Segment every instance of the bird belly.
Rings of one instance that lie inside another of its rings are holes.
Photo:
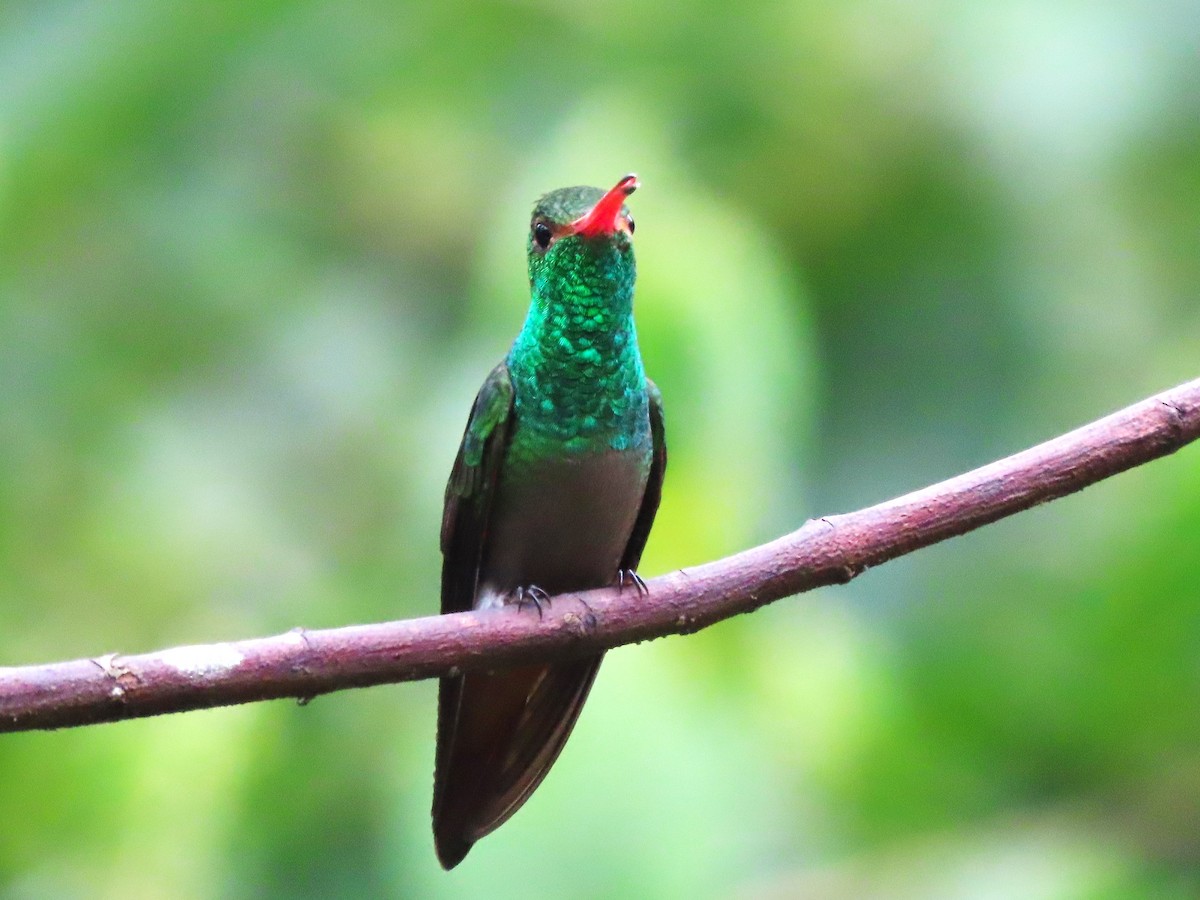
[[[475,607],[501,604],[518,587],[536,586],[551,594],[608,585],[614,581],[636,519],[647,482],[649,460],[643,452],[612,451],[529,462],[506,476],[500,483],[489,527],[486,556],[482,561]]]

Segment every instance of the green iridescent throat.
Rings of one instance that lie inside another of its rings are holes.
[[[515,392],[516,425],[509,458],[542,458],[553,455],[647,449],[650,445],[645,373],[637,344],[632,308],[635,264],[627,233],[598,239],[569,236],[561,238],[544,254],[531,247],[530,258],[531,305],[524,326],[506,359]]]

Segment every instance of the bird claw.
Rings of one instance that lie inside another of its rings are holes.
[[[618,574],[618,588],[621,592],[629,581],[633,584],[639,594],[645,595],[649,594],[648,586],[638,573],[632,569],[619,569]]]
[[[537,611],[540,620],[543,615],[543,606],[549,606],[551,601],[546,591],[535,585],[517,587],[515,594],[515,603],[519,611],[528,605],[532,605]]]

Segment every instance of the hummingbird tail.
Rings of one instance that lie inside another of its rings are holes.
[[[569,736],[596,675],[602,655],[549,666],[531,666],[491,673],[474,673],[441,680],[433,813],[433,827],[437,856],[446,870],[460,863],[475,842],[498,827],[517,811],[545,777]]]

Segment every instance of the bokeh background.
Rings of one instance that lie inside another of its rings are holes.
[[[704,562],[797,528],[806,518],[866,506],[992,460],[1200,374],[1200,13],[1194,2],[822,2],[781,4],[242,2],[8,0],[0,9],[0,666],[429,614],[437,608],[440,496],[474,391],[518,330],[527,298],[523,248],[530,204],[545,189],[638,173],[639,327],[646,361],[666,400],[672,467],[644,575]],[[78,730],[0,738],[0,896],[20,898],[396,897],[1189,897],[1200,891],[1200,453],[1194,448],[1074,496],[824,590],[703,631],[612,652],[566,753],[531,803],[449,875],[437,869],[428,832],[435,688],[428,682]]]

